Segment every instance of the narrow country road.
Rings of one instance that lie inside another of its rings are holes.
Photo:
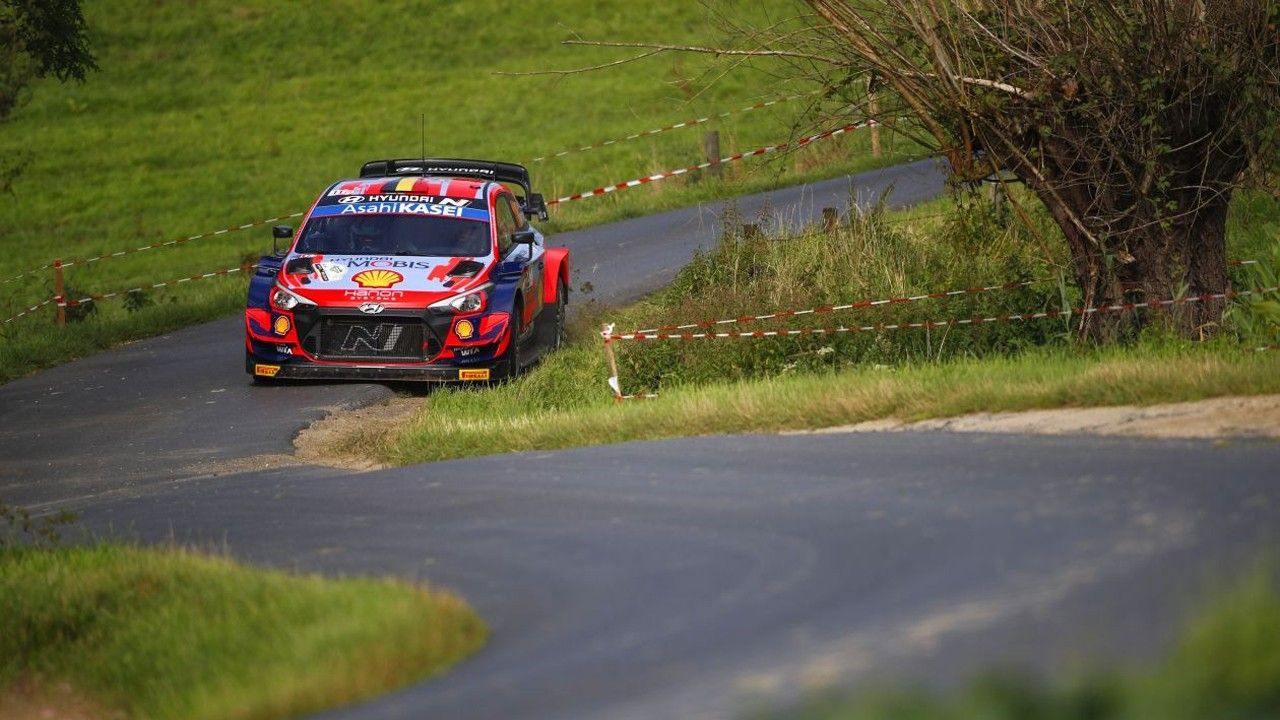
[[[391,395],[385,387],[357,383],[253,387],[242,372],[239,320],[233,317],[136,344],[0,386],[0,498],[39,510],[76,509],[87,527],[143,539],[216,544],[242,559],[284,568],[348,574],[392,574],[453,587],[473,603],[494,630],[489,646],[442,678],[324,715],[328,718],[556,719],[724,718],[760,702],[786,701],[812,684],[906,678],[947,685],[993,663],[1046,672],[1071,667],[1081,659],[1146,660],[1166,645],[1178,618],[1202,596],[1209,580],[1228,576],[1275,542],[1280,516],[1280,445],[914,433],[711,437],[469,459],[360,474],[264,461],[290,451],[293,434],[334,407],[368,404]],[[694,208],[561,235],[575,253],[575,286],[590,281],[602,303],[623,302],[660,286],[716,232],[716,208]],[[895,202],[915,202],[939,191],[941,176],[926,162],[737,201],[747,218],[766,202],[783,218],[814,218],[822,207],[877,193],[892,183]]]

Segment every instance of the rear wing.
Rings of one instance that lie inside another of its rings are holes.
[[[371,177],[431,175],[472,178],[520,185],[524,192],[523,209],[526,215],[535,215],[544,221],[548,219],[547,208],[543,196],[532,192],[528,170],[524,166],[512,163],[454,158],[410,158],[367,161],[361,168],[360,177]]]

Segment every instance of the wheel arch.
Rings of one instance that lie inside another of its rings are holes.
[[[568,291],[570,264],[568,248],[547,248],[545,252],[545,267],[543,296],[544,304],[553,305],[558,301],[558,292],[562,283]]]

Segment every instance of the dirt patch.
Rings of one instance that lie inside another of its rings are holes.
[[[1001,413],[984,413],[912,422],[889,419],[803,432],[829,433],[842,432],[879,432],[912,430],[1063,435],[1104,435],[1157,438],[1223,439],[1236,438],[1263,438],[1280,439],[1280,395],[1250,397],[1227,397],[1193,402],[1144,406],[1122,406],[1091,408],[1071,408]]]
[[[40,683],[27,680],[20,680],[13,685],[0,691],[0,720],[89,720],[122,719],[127,716],[123,711],[108,710],[78,693],[68,683]]]
[[[223,460],[208,460],[183,467],[184,472],[202,475],[216,476],[270,470],[283,467],[297,466],[305,463],[293,455],[281,454],[264,454],[248,457]]]
[[[390,438],[411,419],[414,413],[422,406],[424,399],[419,397],[395,397],[383,403],[353,410],[336,409],[300,433],[294,440],[296,462],[328,466],[345,470],[366,471],[389,467],[370,459],[375,455],[380,444]]]

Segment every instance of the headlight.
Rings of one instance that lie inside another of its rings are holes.
[[[277,285],[273,290],[271,294],[270,303],[273,308],[280,310],[290,310],[301,304],[314,304],[313,302],[293,293],[286,289]]]
[[[434,310],[452,313],[471,313],[484,311],[487,301],[487,290],[492,286],[487,284],[478,289],[433,303],[430,308]]]

